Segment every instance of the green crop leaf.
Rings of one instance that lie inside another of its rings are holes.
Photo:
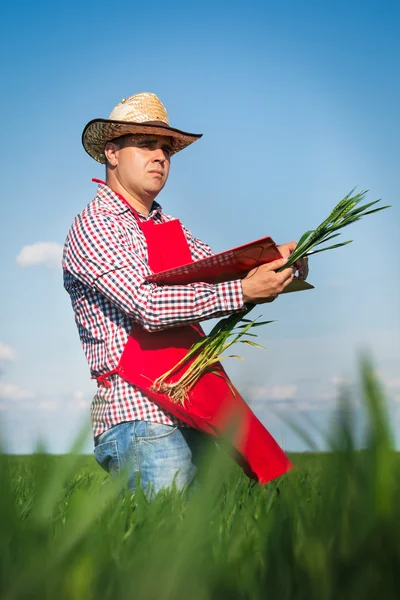
[[[317,250],[313,250],[306,256],[311,256],[318,253],[328,250],[338,248],[349,244],[352,243],[353,240],[348,240],[348,241],[337,244],[323,248]]]
[[[265,347],[250,340],[240,340],[240,343],[246,344],[248,345],[262,349],[265,349]]]
[[[255,322],[250,321],[252,327],[257,327],[261,326],[275,322],[274,320],[272,320],[268,321],[259,322],[253,321]],[[246,326],[242,325],[238,325],[238,329],[243,328]]]
[[[305,232],[298,242],[298,246],[300,246],[309,238],[312,233],[314,233],[314,230],[310,230],[306,232]]]
[[[391,208],[391,205],[387,205],[387,206],[380,207],[371,211],[366,212],[363,216],[368,215],[370,215],[386,209],[389,208]]]
[[[324,243],[331,240],[332,239],[337,237],[341,235],[340,233],[335,233],[337,234],[334,234],[326,238],[322,241],[317,244],[314,245],[320,245],[318,244]]]

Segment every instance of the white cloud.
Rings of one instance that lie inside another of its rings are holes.
[[[37,265],[43,265],[49,268],[59,268],[61,263],[62,254],[63,250],[63,246],[54,242],[38,242],[34,244],[24,246],[16,257],[16,261],[19,266],[26,267]]]
[[[30,390],[28,390],[16,384],[0,381],[0,399],[17,400],[33,398],[35,394]]]
[[[16,360],[17,358],[17,354],[16,352],[11,346],[0,341],[0,361],[7,361],[11,362]]]
[[[285,385],[265,386],[251,386],[248,391],[248,394],[252,400],[286,400],[291,399],[295,396],[298,389],[296,385],[290,384]]]

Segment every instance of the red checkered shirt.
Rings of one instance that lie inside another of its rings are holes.
[[[133,320],[150,332],[226,315],[244,309],[241,280],[213,285],[202,283],[172,286],[160,286],[146,282],[144,277],[151,273],[148,263],[146,240],[131,209],[105,184],[100,184],[95,198],[75,219],[66,239],[63,256],[64,287],[70,295],[81,342],[94,378],[115,368],[124,349]],[[162,410],[135,387],[118,376],[113,374],[110,379],[111,387],[100,384],[92,403],[91,410],[94,435],[98,435],[120,422],[138,420],[186,426],[172,415]],[[187,229],[183,227],[193,260],[199,260],[213,254],[209,246],[194,237]],[[163,213],[160,205],[154,202],[148,218],[158,223],[174,219]],[[139,215],[144,222],[147,218]]]

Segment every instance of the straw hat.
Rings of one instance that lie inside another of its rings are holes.
[[[89,155],[100,163],[105,163],[104,149],[107,142],[119,137],[130,133],[135,134],[152,134],[171,137],[173,154],[183,149],[201,137],[202,134],[187,133],[169,126],[168,115],[165,108],[157,96],[152,93],[145,92],[130,96],[115,106],[108,119],[99,118],[92,120],[85,126],[82,136],[82,144]]]

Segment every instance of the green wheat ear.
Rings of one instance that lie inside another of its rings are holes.
[[[309,241],[316,239],[321,233],[321,232],[331,224],[338,224],[341,219],[355,206],[362,200],[363,200],[367,192],[367,191],[360,192],[360,193],[352,197],[351,195],[354,190],[353,190],[339,202],[332,211],[326,220],[321,223],[314,232]]]

